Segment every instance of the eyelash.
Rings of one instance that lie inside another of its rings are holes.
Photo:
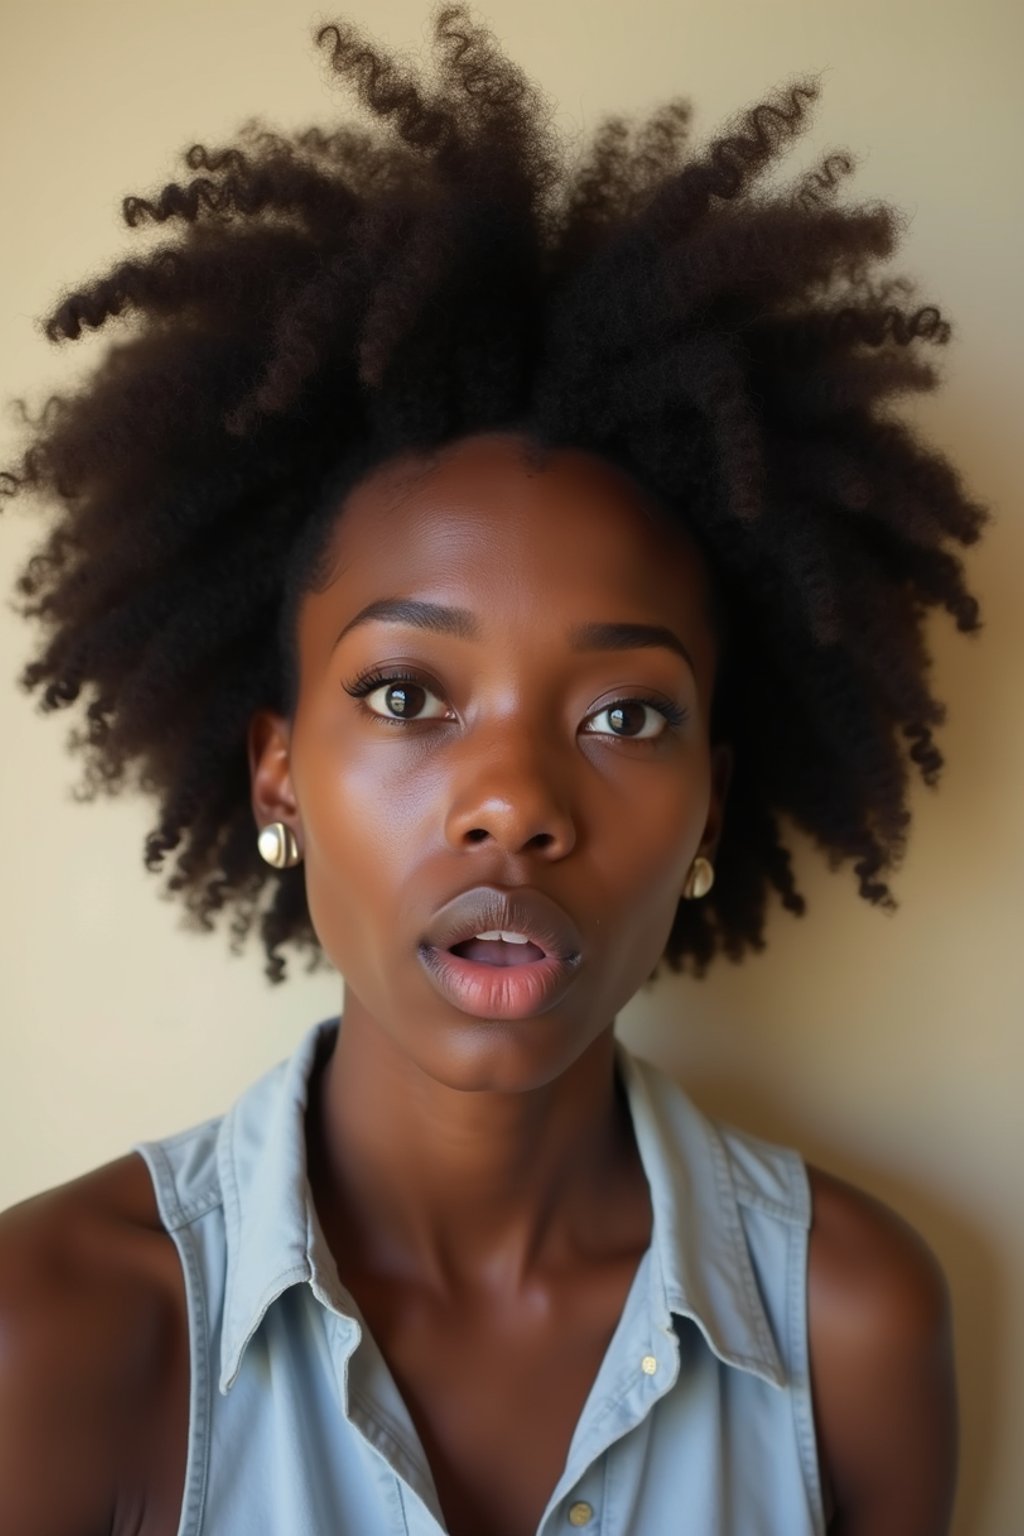
[[[411,683],[427,692],[433,692],[420,679],[406,672],[387,672],[375,670],[362,674],[351,683],[341,685],[349,695],[361,701],[378,688],[387,684]],[[614,700],[595,713],[600,714],[622,703],[634,703],[650,707],[663,716],[671,727],[678,728],[686,722],[689,711],[664,700],[645,696],[631,695],[626,698]],[[363,709],[372,719],[400,727],[424,722],[380,715],[363,705]],[[615,739],[625,741],[638,741],[652,745],[662,737],[640,737],[616,736],[612,733],[592,733],[611,735]]]

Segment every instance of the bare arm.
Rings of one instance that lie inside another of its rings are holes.
[[[142,1399],[140,1387],[152,1366],[153,1305],[126,1253],[135,1251],[130,1228],[107,1193],[123,1164],[109,1166],[16,1206],[0,1215],[0,1536],[109,1536],[114,1527],[122,1465]]]
[[[828,1530],[836,1536],[948,1536],[956,1482],[957,1419],[950,1304],[945,1278],[933,1254],[909,1225],[879,1202],[819,1169],[810,1169],[815,1211],[809,1262],[809,1321],[812,1379],[822,1468],[834,1514]]]

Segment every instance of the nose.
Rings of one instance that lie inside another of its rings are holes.
[[[477,734],[465,743],[465,756],[455,768],[451,782],[445,834],[450,847],[460,851],[478,844],[492,843],[510,856],[533,851],[554,862],[569,853],[576,842],[576,828],[564,782],[564,769],[556,771],[554,746],[538,730],[528,731],[521,724],[489,736],[487,741]]]

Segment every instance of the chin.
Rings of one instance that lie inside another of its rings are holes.
[[[405,1031],[390,1034],[391,1044],[429,1079],[454,1091],[465,1093],[526,1093],[544,1088],[568,1071],[610,1024],[595,1028],[591,1021],[571,1023],[556,1011],[514,1021],[453,1016],[441,1021],[430,1019],[414,1039],[405,1038]]]

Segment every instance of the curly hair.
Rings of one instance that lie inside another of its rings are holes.
[[[910,765],[934,785],[944,762],[933,734],[946,712],[928,687],[927,610],[941,605],[964,633],[981,627],[955,546],[974,543],[990,514],[967,497],[955,469],[890,410],[893,397],[938,383],[919,347],[946,343],[951,329],[935,305],[915,305],[907,278],[880,279],[876,265],[897,248],[904,216],[885,202],[840,207],[836,191],[855,163],[844,150],[772,193],[758,182],[806,125],[819,82],[800,78],[732,118],[701,152],[691,146],[691,105],[674,99],[640,123],[609,116],[580,149],[554,133],[549,103],[462,5],[444,5],[433,14],[433,66],[414,71],[343,22],[318,29],[316,42],[371,124],[282,135],[253,119],[223,148],[195,144],[183,155],[189,176],[122,204],[127,226],[170,226],[171,239],[63,297],[44,325],[56,343],[125,317],[84,387],[49,401],[2,490],[37,493],[58,510],[17,581],[19,612],[43,623],[47,639],[19,678],[49,711],[83,700],[84,722],[67,739],[84,763],[81,797],[134,787],[157,799],[159,818],[145,841],[145,861],[185,903],[190,925],[210,930],[225,915],[236,952],[257,923],[271,981],[286,976],[285,942],[322,961],[299,869],[273,873],[256,853],[246,750],[247,722],[258,707],[295,710],[297,605],[325,581],[325,551],[347,487],[388,456],[514,425],[538,444],[580,446],[627,466],[698,543],[712,575],[726,643],[710,729],[733,744],[735,764],[713,891],[701,902],[680,902],[663,958],[702,976],[711,958],[762,949],[770,891],[795,915],[805,910],[782,834],[785,819],[810,834],[834,866],[852,859],[861,898],[894,908],[884,875],[903,856]]]

